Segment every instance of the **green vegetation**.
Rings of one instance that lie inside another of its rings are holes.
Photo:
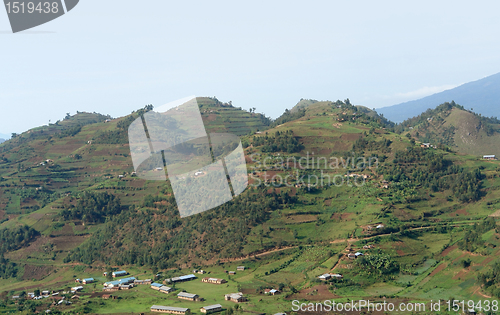
[[[66,117],[63,121],[26,132],[0,145],[0,312],[29,314],[47,309],[47,300],[35,301],[26,298],[27,292],[42,290],[68,291],[76,278],[93,277],[98,283],[86,285],[72,305],[51,307],[54,313],[108,313],[147,312],[152,304],[189,307],[197,314],[201,303],[178,300],[175,295],[182,290],[198,294],[206,300],[206,305],[221,303],[225,313],[252,312],[267,313],[290,312],[291,300],[314,301],[330,299],[345,301],[361,298],[422,301],[452,298],[479,301],[498,294],[500,236],[497,224],[500,211],[500,167],[497,161],[483,161],[474,156],[456,153],[453,138],[461,129],[461,125],[449,125],[450,119],[472,115],[456,105],[447,104],[409,123],[396,126],[367,108],[353,105],[349,101],[323,102],[305,100],[273,122],[253,109],[248,112],[214,98],[198,98],[207,132],[227,132],[240,135],[246,153],[250,187],[231,201],[214,209],[181,220],[169,181],[146,181],[135,176],[127,142],[127,128],[134,120],[153,108],[149,105],[125,117],[109,120],[108,116],[86,113]],[[175,284],[175,292],[167,295],[143,286],[113,292],[117,299],[102,300],[103,271],[126,269],[133,277],[163,279],[191,273],[193,269],[204,269],[212,277],[227,279],[228,284],[212,285],[198,280]],[[449,139],[432,147],[421,147],[422,126],[440,121]],[[223,294],[242,291],[250,300],[237,305],[223,299]],[[230,146],[212,148],[217,158],[232,150]],[[327,273],[342,274],[327,281],[321,281],[318,276]],[[267,288],[281,289],[282,294],[274,296],[262,293]],[[248,268],[233,275],[226,274],[242,264]],[[494,130],[496,121],[477,118],[484,124],[490,123]],[[365,254],[357,258],[348,255],[357,252]],[[292,164],[301,159],[306,167]],[[12,295],[21,295],[19,300],[12,300]]]

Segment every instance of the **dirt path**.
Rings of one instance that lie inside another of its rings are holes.
[[[487,298],[491,298],[493,297],[484,294],[480,291],[481,287],[479,287],[472,293],[474,294],[478,294],[482,296],[483,297]]]

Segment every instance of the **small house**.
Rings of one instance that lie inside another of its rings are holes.
[[[245,266],[238,266],[237,269],[237,271],[244,271],[245,270]]]
[[[169,293],[173,291],[174,291],[174,289],[170,287],[166,286],[163,286],[159,288],[159,290],[160,292],[168,294]]]
[[[118,277],[124,276],[129,274],[128,273],[127,271],[117,271],[112,273],[113,278]]]
[[[197,294],[193,294],[185,292],[181,292],[177,294],[177,296],[180,300],[181,299],[192,301],[196,301],[199,300],[199,296]]]
[[[225,296],[225,300],[234,302],[239,303],[247,301],[247,300],[240,291],[239,293],[235,293],[227,294]]]
[[[221,304],[217,304],[213,305],[207,306],[200,308],[200,312],[208,314],[208,313],[212,313],[221,311],[222,309],[222,308]]]
[[[265,294],[276,295],[282,293],[278,290],[274,289],[265,289],[264,292]]]
[[[229,271],[228,274],[230,275],[234,275],[237,273],[234,271]]]
[[[89,284],[95,282],[94,278],[85,278],[87,279],[83,279],[82,282],[84,284]]]
[[[188,308],[175,307],[165,306],[154,305],[150,308],[151,312],[158,312],[176,314],[184,315],[190,313],[190,309]]]
[[[494,155],[483,155],[483,159],[488,160],[496,160],[496,156]]]
[[[147,284],[149,285],[153,282],[152,281],[151,279],[146,279],[144,280],[134,280],[134,285],[143,285]]]
[[[163,285],[158,283],[152,283],[151,286],[151,288],[155,290],[159,290]]]
[[[202,279],[202,282],[216,284],[221,284],[226,283],[228,282],[224,279],[214,278],[208,277],[206,277]]]
[[[432,145],[429,143],[422,143],[421,146],[421,148],[428,148]]]
[[[324,275],[320,275],[319,278],[318,276],[319,280],[326,281],[330,279],[331,278],[331,274],[322,274]],[[351,255],[350,253],[349,255]]]

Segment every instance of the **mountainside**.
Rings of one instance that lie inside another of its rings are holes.
[[[500,297],[500,278],[496,278],[499,269],[500,237],[497,221],[500,211],[500,163],[446,150],[447,145],[424,149],[407,132],[416,132],[432,116],[432,121],[450,121],[443,127],[436,125],[436,138],[462,115],[472,115],[482,124],[479,130],[495,133],[493,123],[450,103],[397,127],[369,109],[341,101],[309,102],[295,111],[287,111],[273,123],[260,114],[247,112],[212,98],[199,98],[200,109],[208,132],[231,132],[242,136],[250,187],[230,202],[205,212],[180,219],[170,181],[148,181],[135,177],[128,145],[128,125],[153,108],[149,105],[127,116],[115,119],[95,113],[79,113],[53,125],[32,129],[0,145],[0,295],[0,311],[32,313],[45,310],[47,302],[26,299],[14,300],[8,296],[41,290],[54,290],[70,299],[73,294],[64,294],[77,278],[95,278],[96,285],[86,285],[70,305],[57,307],[61,312],[100,313],[148,312],[151,305],[173,305],[190,308],[198,314],[199,302],[179,300],[175,295],[182,290],[198,294],[210,304],[219,303],[232,312],[234,303],[224,300],[224,293],[243,292],[250,302],[238,304],[240,310],[263,313],[291,312],[291,300],[317,300],[386,299],[393,302],[416,301],[427,303],[432,299],[484,300],[488,296]],[[165,294],[143,286],[112,292],[118,299],[102,300],[103,271],[123,270],[140,279],[151,278],[159,282],[200,269],[210,272],[210,277],[227,279],[227,285],[214,285],[196,280],[172,284],[175,293]],[[279,288],[282,295],[263,294],[269,288]],[[318,276],[332,273],[342,276],[321,280]],[[246,270],[228,274],[238,266],[245,266]]]
[[[378,109],[376,110],[390,120],[398,123],[410,118],[416,116],[430,108],[433,108],[442,103],[452,100],[462,105],[468,109],[472,108],[474,112],[478,113],[484,116],[493,117],[497,117],[500,107],[500,72],[482,79],[464,84],[452,89],[438,93],[416,100]]]
[[[399,126],[409,133],[421,142],[430,143],[435,145],[442,144],[458,152],[476,156],[491,155],[495,155],[500,156],[500,148],[498,145],[500,142],[500,119],[484,117],[466,109],[454,102],[449,103],[447,102],[432,110],[428,110],[420,115],[411,119],[406,120]]]

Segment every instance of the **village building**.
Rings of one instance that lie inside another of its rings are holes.
[[[85,278],[87,279],[83,279],[82,282],[84,284],[89,284],[95,282],[94,278]]]
[[[166,286],[161,286],[159,289],[160,292],[168,294],[169,293],[173,291],[174,291],[174,289],[170,287]]]
[[[172,282],[179,282],[188,281],[196,279],[196,276],[193,274],[189,274],[191,275],[187,275],[178,277],[174,277],[170,279],[165,279],[163,283],[166,284]]]
[[[151,279],[139,280],[135,279],[137,280],[134,280],[134,285],[149,285],[153,282],[152,281]]]
[[[163,285],[158,283],[152,283],[151,286],[151,288],[155,290],[159,290]]]
[[[225,300],[234,302],[239,303],[247,301],[247,300],[240,291],[239,293],[235,293],[227,294],[225,296]]]
[[[222,308],[221,304],[217,304],[213,305],[207,306],[200,308],[200,312],[208,314],[208,313],[212,313],[221,311],[222,309]]]
[[[276,295],[282,293],[278,290],[274,289],[265,289],[264,292],[265,294]]]
[[[175,307],[165,306],[154,305],[150,308],[151,312],[158,312],[176,314],[182,314],[180,315],[189,314],[191,309],[187,308]]]
[[[496,156],[494,155],[483,155],[483,159],[488,160],[496,160]]]
[[[216,284],[221,284],[226,283],[228,282],[224,279],[213,278],[209,277],[206,277],[202,279],[202,282]]]
[[[77,292],[83,290],[83,286],[78,286],[76,287],[72,287],[71,290],[72,293]],[[49,294],[45,294],[43,295],[47,295]]]
[[[180,300],[181,299],[192,301],[196,301],[199,300],[199,296],[197,294],[193,294],[185,292],[181,292],[177,294],[177,296]]]
[[[127,271],[117,271],[112,273],[113,278],[118,277],[124,276],[129,274],[128,273]]]
[[[318,278],[323,281],[327,281],[327,280],[331,279],[331,274],[322,274],[324,275],[320,275]],[[351,255],[350,253],[349,255]]]
[[[245,270],[245,266],[238,266],[237,269],[237,271],[244,271]]]

